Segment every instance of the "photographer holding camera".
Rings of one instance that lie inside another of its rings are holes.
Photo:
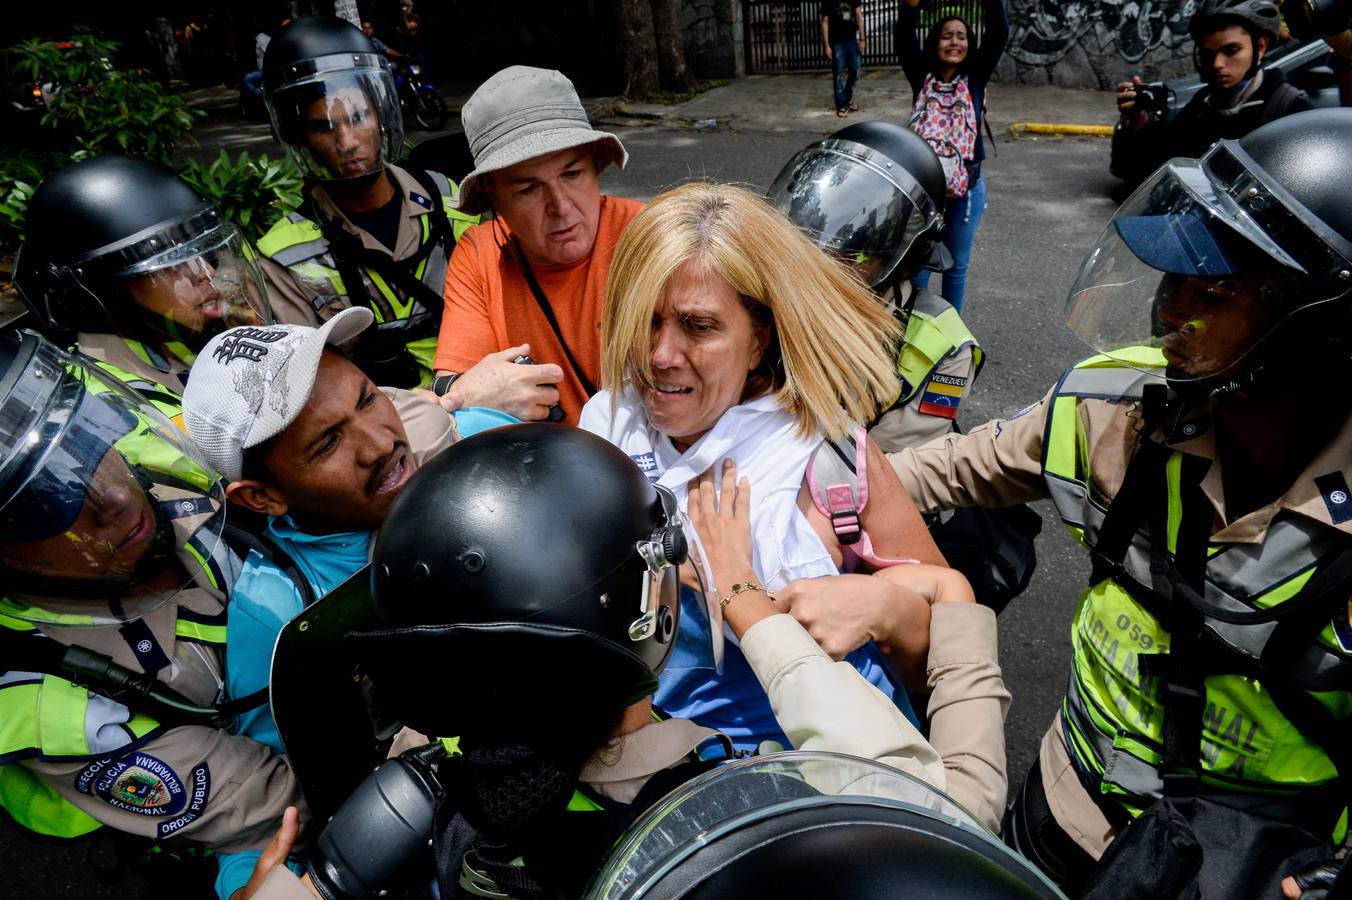
[[[1273,119],[1312,108],[1303,92],[1284,81],[1281,71],[1260,68],[1266,51],[1277,42],[1282,20],[1276,3],[1271,0],[1202,0],[1188,27],[1194,42],[1194,63],[1205,86],[1171,119],[1165,120],[1169,93],[1164,83],[1143,84],[1139,76],[1118,85],[1117,103],[1122,116],[1115,145],[1115,170],[1130,182],[1137,182],[1171,157],[1200,157],[1219,139],[1238,139]]]

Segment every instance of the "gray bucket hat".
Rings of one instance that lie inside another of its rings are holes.
[[[559,71],[513,65],[496,73],[481,85],[462,107],[462,122],[476,168],[462,180],[455,207],[468,214],[484,213],[491,206],[481,176],[554,152],[597,143],[597,173],[613,162],[624,168],[628,155],[617,136],[593,129],[572,83]]]

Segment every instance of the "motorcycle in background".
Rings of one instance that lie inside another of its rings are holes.
[[[436,85],[426,78],[422,64],[414,62],[401,62],[395,66],[395,80],[398,97],[405,122],[415,124],[420,131],[440,131],[445,127],[448,117],[448,109],[445,101]]]

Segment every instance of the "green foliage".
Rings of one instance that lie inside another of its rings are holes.
[[[112,62],[120,45],[100,38],[85,28],[78,28],[69,46],[35,39],[22,42],[17,48],[20,59],[16,70],[36,82],[53,84],[49,108],[40,121],[43,127],[61,130],[74,148],[93,153],[115,152],[170,163],[178,140],[189,134],[196,118],[205,114],[189,107],[182,97],[169,93],[160,83],[141,70],[117,69]]]
[[[224,150],[209,166],[190,160],[179,172],[180,176],[216,205],[224,217],[232,221],[252,240],[256,241],[267,229],[287,212],[301,204],[304,179],[287,158],[271,159],[265,154],[252,159],[246,150],[233,162]]]
[[[50,174],[70,163],[88,157],[87,151],[41,151],[26,149],[0,155],[0,247],[16,247],[22,236],[28,203],[37,186]]]
[[[0,248],[13,249],[21,241],[28,202],[37,185],[48,175],[77,160],[103,153],[115,153],[172,164],[176,144],[189,134],[197,118],[204,115],[142,71],[117,69],[112,62],[120,46],[80,27],[67,47],[50,41],[28,40],[19,45],[16,71],[23,77],[54,86],[50,109],[42,116],[41,127],[54,130],[56,150],[25,150],[0,156]],[[251,158],[247,152],[232,161],[224,152],[209,165],[190,161],[178,173],[253,239],[257,239],[271,224],[302,201],[303,179],[287,159]]]

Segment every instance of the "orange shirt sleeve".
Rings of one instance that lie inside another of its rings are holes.
[[[444,294],[445,304],[434,363],[436,369],[463,373],[488,354],[501,349],[494,331],[490,308],[493,277],[487,269],[485,257],[496,255],[484,253],[480,243],[486,240],[491,243],[491,222],[469,228],[456,244],[448,264]]]

